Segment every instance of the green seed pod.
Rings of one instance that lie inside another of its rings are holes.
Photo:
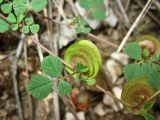
[[[150,52],[156,54],[156,55],[160,55],[160,41],[158,39],[151,35],[142,35],[144,36],[140,36],[136,38],[136,41],[140,43],[139,44],[143,46],[147,46],[150,50]]]
[[[66,51],[64,55],[64,59],[67,63],[71,64],[75,67],[78,62],[79,62],[85,65],[89,68],[89,70],[86,74],[86,76],[91,78],[95,77],[98,72],[101,65],[101,56],[99,51],[97,47],[91,42],[87,40],[82,40],[70,46]],[[74,72],[71,69],[67,68],[67,71],[72,74]]]
[[[131,106],[125,106],[127,110],[127,111],[133,114],[139,114],[140,109],[146,104],[147,99],[149,99],[155,92],[155,91],[149,84],[146,78],[136,78],[138,79],[131,80],[126,83],[123,88],[121,97],[122,101],[123,101]],[[151,104],[153,106],[154,102],[155,104],[155,99],[153,99],[147,103]]]

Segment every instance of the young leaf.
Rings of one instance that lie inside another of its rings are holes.
[[[145,113],[144,116],[145,120],[154,120],[154,117],[149,113]]]
[[[8,3],[4,4],[2,4],[1,7],[2,12],[6,14],[10,13],[12,10],[12,4]]]
[[[41,100],[47,97],[52,90],[53,85],[53,81],[46,77],[42,75],[34,75],[31,80],[29,84],[28,89],[29,93],[36,98]]]
[[[22,32],[25,34],[29,33],[29,26],[23,26],[22,28]]]
[[[25,16],[22,14],[18,14],[17,17],[17,22],[19,23],[23,21],[21,20],[23,20]]]
[[[19,28],[18,24],[13,24],[9,27],[14,31],[18,30],[18,26]]]
[[[30,8],[35,11],[38,12],[44,9],[47,5],[47,0],[32,0],[30,4]]]
[[[148,49],[146,48],[144,48],[143,51],[143,56],[145,57],[149,57],[150,53]]]
[[[139,64],[130,64],[126,66],[125,66],[123,71],[125,76],[127,79],[127,80],[131,80],[136,78],[139,77],[144,77],[145,76],[142,68]]]
[[[63,80],[60,80],[60,81],[58,85],[58,90],[59,94],[65,96],[69,94],[70,94],[70,93],[72,89],[72,85],[69,83]]]
[[[88,79],[84,81],[88,82],[86,83],[91,86],[96,84],[96,80],[91,78]]]
[[[128,54],[129,57],[136,60],[140,60],[142,58],[141,54],[142,54],[141,48],[139,44],[134,42],[130,42],[132,43],[128,43],[125,48],[125,53]]]
[[[84,73],[88,72],[89,68],[86,66],[78,62],[76,66],[78,71]]]
[[[59,57],[52,56],[48,56],[46,57],[45,57],[41,65],[41,67],[43,71],[43,72],[52,77],[53,77],[57,78],[62,76],[63,65]]]
[[[32,25],[33,23],[33,18],[32,17],[29,17],[25,18],[25,21],[27,25]]]
[[[2,19],[0,17],[0,33],[3,33],[9,30],[9,24]]]
[[[10,13],[6,19],[7,21],[11,23],[15,23],[16,22],[16,18],[13,13]]]
[[[39,30],[40,28],[38,24],[34,24],[30,26],[30,29],[33,34],[36,34]]]

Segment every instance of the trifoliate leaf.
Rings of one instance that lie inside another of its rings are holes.
[[[138,77],[144,77],[145,75],[144,76],[143,68],[138,64],[130,64],[126,66],[125,66],[123,71],[125,76],[127,79],[128,80],[132,80]]]
[[[38,24],[34,24],[30,26],[30,31],[34,34],[35,34],[39,31],[40,27]]]
[[[32,17],[29,17],[25,18],[25,21],[27,25],[32,25],[33,23],[33,18]]]
[[[28,89],[29,93],[36,98],[41,100],[47,97],[52,90],[53,85],[53,81],[49,79],[49,78],[42,75],[34,75],[31,80],[29,84]]]
[[[23,21],[21,20],[23,20],[25,16],[22,14],[18,14],[17,17],[17,22],[19,23]]]
[[[10,3],[5,3],[7,4],[2,4],[1,7],[2,12],[6,14],[10,13],[12,10],[12,4]]]
[[[99,8],[97,9],[97,8],[92,11],[92,15],[95,19],[100,21],[105,19],[106,18],[105,11],[103,8]]]
[[[90,79],[85,80],[87,84],[91,86],[96,84],[96,79],[88,78]]]
[[[6,19],[7,21],[11,23],[15,23],[16,22],[16,18],[14,14],[12,13],[10,13]]]
[[[9,27],[14,31],[18,30],[18,26],[19,28],[18,24],[13,24]]]
[[[45,57],[41,65],[41,67],[43,71],[43,72],[52,77],[53,77],[57,78],[62,76],[63,65],[59,57],[52,56],[48,56],[46,57]]]
[[[78,71],[84,73],[88,72],[89,68],[86,66],[78,62],[76,66]]]
[[[58,90],[59,94],[64,96],[69,95],[72,89],[72,85],[66,81],[62,80],[61,79],[58,85]]]
[[[143,57],[141,56],[142,54],[141,48],[139,44],[134,42],[130,42],[132,43],[128,43],[125,48],[125,53],[131,58],[137,60],[139,60]]]
[[[25,34],[29,33],[29,26],[23,26],[22,28],[22,32]]]
[[[47,0],[32,0],[30,4],[30,9],[35,11],[38,12],[44,9],[47,5]]]
[[[0,33],[3,33],[9,30],[9,24],[7,22],[0,18]]]

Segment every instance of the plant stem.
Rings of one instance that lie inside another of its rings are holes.
[[[157,96],[159,93],[160,95],[160,90],[159,90],[156,92],[148,99],[147,100],[145,103],[149,102],[151,100]]]
[[[137,18],[136,18],[135,22],[134,22],[129,30],[126,35],[123,39],[118,49],[117,48],[117,52],[120,52],[123,48],[127,41],[129,37],[133,31],[140,22],[145,15],[149,9],[149,8],[153,2],[153,0],[148,0],[148,1],[143,9]]]

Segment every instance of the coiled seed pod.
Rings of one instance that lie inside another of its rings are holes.
[[[79,62],[85,65],[89,68],[89,71],[85,74],[86,76],[91,78],[95,77],[98,72],[101,65],[102,60],[101,57],[100,53],[98,49],[93,43],[88,40],[82,40],[70,46],[66,51],[64,55],[64,60],[70,64],[71,64],[75,67],[78,62]],[[67,71],[72,74],[74,72],[71,69],[67,68]]]
[[[151,35],[142,35],[144,36],[140,36],[136,38],[136,41],[140,43],[139,44],[143,47],[147,47],[150,51],[152,53],[157,54],[155,55],[160,55],[160,41],[158,39]]]
[[[123,101],[131,106],[125,106],[128,112],[129,112],[133,114],[139,114],[140,109],[146,104],[147,99],[149,99],[155,92],[155,90],[148,84],[150,83],[148,83],[146,78],[136,78],[138,79],[131,80],[126,83],[123,88],[121,97],[122,101]],[[155,104],[155,99],[152,99],[152,100],[147,103],[149,103],[153,106],[154,102]]]

